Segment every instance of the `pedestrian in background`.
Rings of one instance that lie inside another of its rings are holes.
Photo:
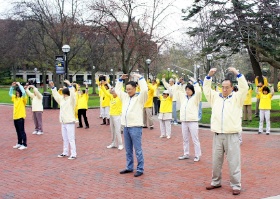
[[[110,114],[109,116],[110,108],[110,97],[108,97],[109,95],[109,91],[110,85],[105,82],[108,82],[103,80],[101,81],[100,81],[99,85],[102,93],[101,104],[101,114],[103,121],[104,122],[100,125],[110,125]],[[102,85],[105,89],[101,89]],[[106,94],[104,93],[105,91],[106,93]],[[106,122],[107,120],[107,124]]]
[[[25,90],[27,94],[32,100],[32,109],[33,117],[35,128],[34,132],[32,134],[42,135],[43,133],[42,114],[43,116],[43,97],[42,95],[37,88],[33,85],[28,85]],[[33,90],[33,93],[30,92],[30,88],[34,89]]]
[[[262,89],[262,93],[258,93],[260,97],[260,101],[259,105],[260,115],[259,130],[258,134],[262,134],[263,132],[263,127],[264,119],[266,119],[266,135],[269,135],[270,133],[270,119],[271,101],[274,94],[274,88],[269,85],[271,88],[271,93],[269,87],[264,86]]]
[[[85,82],[86,89],[84,90],[80,90],[78,94],[77,103],[78,114],[79,126],[76,128],[83,128],[82,120],[82,116],[83,116],[85,125],[85,129],[88,129],[89,127],[89,125],[86,112],[87,112],[88,108],[88,102],[89,98],[88,91],[88,84]]]
[[[18,82],[13,82],[10,88],[9,94],[13,103],[13,116],[14,124],[17,134],[18,141],[17,143],[13,148],[21,150],[27,149],[27,138],[24,125],[26,116],[26,108],[25,108],[27,101],[27,96],[25,95],[25,91],[22,85]],[[16,90],[16,94],[13,94],[13,91]]]
[[[172,92],[172,115],[173,121],[171,123],[175,125],[179,124],[178,123],[177,116],[177,100],[178,96],[177,91],[177,86],[175,84],[178,80],[176,76],[172,76],[175,78],[176,77],[175,81],[173,78],[170,78],[169,81],[169,85],[166,81],[165,78],[165,74],[163,74],[162,77],[162,82],[165,88],[171,92]]]
[[[159,98],[160,92],[159,88],[160,84],[160,81],[158,79],[154,80],[156,79],[152,80],[152,85],[154,89],[153,103],[154,109],[154,113],[156,116],[159,112],[160,103]]]
[[[161,104],[158,117],[160,124],[160,131],[161,133],[160,138],[165,138],[170,139],[171,137],[171,130],[172,112],[172,92],[168,90],[164,90],[162,96],[159,97],[160,102]]]
[[[256,100],[257,98],[256,102],[255,117],[259,117],[259,111],[260,95],[258,94],[262,93],[262,90],[264,86],[268,86],[268,82],[266,77],[263,76],[263,82],[261,81],[259,81],[259,76],[256,76],[255,79],[255,83],[257,91],[256,92]]]
[[[112,88],[110,89],[110,93],[108,93],[103,85],[106,83],[103,80],[101,88],[104,94],[111,99],[110,100],[110,113],[109,111],[110,117],[110,126],[112,138],[112,140],[111,144],[107,146],[108,150],[110,148],[117,148],[117,146],[119,150],[123,150],[123,144],[121,134],[121,120],[122,108],[122,104],[121,100],[116,93],[114,88]]]
[[[144,105],[144,112],[143,117],[144,127],[142,128],[149,128],[151,131],[154,127],[154,125],[152,117],[153,105],[154,90],[154,86],[153,88],[152,84],[148,83],[147,86],[148,84],[148,96],[147,100]]]
[[[247,121],[251,122],[252,120],[252,98],[253,88],[252,84],[248,81],[248,86],[249,88],[247,93],[246,98],[244,101],[243,110],[243,121]]]
[[[133,81],[129,81],[126,85],[126,93],[122,91],[123,84],[123,80],[128,78],[128,75],[125,74],[121,76],[120,80],[117,82],[115,90],[117,94],[120,98],[122,102],[123,106],[122,107],[122,111],[121,124],[124,125],[124,135],[126,154],[126,169],[122,170],[119,174],[124,174],[133,172],[134,167],[133,148],[134,147],[137,160],[138,164],[137,165],[137,170],[134,176],[138,177],[142,175],[144,171],[144,158],[142,148],[142,138],[143,116],[143,111],[144,105],[147,99],[147,95],[148,89],[147,84],[144,78],[139,74],[134,73],[133,76],[138,79],[138,83],[140,87],[140,93],[136,93],[136,83]]]
[[[216,73],[217,69],[215,68],[210,69],[210,70],[204,81],[203,91],[207,100],[210,104],[212,109],[211,120],[211,130],[213,133],[213,141],[212,154],[213,158],[212,169],[212,180],[211,185],[206,187],[207,191],[221,187],[222,173],[222,167],[224,159],[224,154],[226,154],[226,158],[229,166],[230,182],[233,191],[232,192],[233,195],[239,195],[241,192],[241,155],[239,138],[239,134],[242,130],[242,123],[240,117],[240,113],[242,110],[243,105],[248,89],[248,85],[244,75],[240,74],[234,67],[228,67],[229,72],[233,72],[237,77],[239,92],[233,92],[233,85],[231,80],[227,79],[222,82],[222,93],[220,93],[211,89],[212,80],[212,76]]]
[[[68,159],[72,160],[76,159],[77,155],[76,151],[75,134],[75,122],[76,120],[75,115],[76,99],[75,90],[74,88],[68,80],[64,80],[64,82],[69,86],[67,87],[62,89],[62,95],[60,95],[57,91],[57,90],[52,81],[49,82],[50,88],[51,86],[53,96],[56,101],[60,106],[60,111],[59,118],[61,125],[62,134],[63,142],[63,150],[62,154],[58,155],[57,157],[61,158],[66,157],[69,155],[69,144],[71,149],[71,153]]]

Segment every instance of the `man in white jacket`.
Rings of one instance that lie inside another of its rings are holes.
[[[136,83],[133,81],[129,81],[126,85],[126,93],[122,91],[123,84],[123,80],[128,78],[128,76],[123,74],[116,85],[115,91],[120,98],[122,102],[123,106],[122,107],[122,111],[121,124],[124,125],[124,137],[126,153],[126,169],[120,172],[120,174],[124,174],[133,172],[134,167],[133,148],[134,147],[137,160],[138,164],[137,165],[137,170],[134,176],[138,177],[142,175],[144,171],[144,159],[142,149],[142,137],[143,117],[143,113],[144,105],[147,99],[147,95],[148,89],[147,84],[145,80],[142,76],[138,74],[134,74],[134,77],[139,78],[138,83],[140,87],[140,93],[136,93]]]
[[[35,131],[32,134],[42,135],[43,134],[42,117],[43,111],[43,107],[42,100],[43,102],[43,97],[42,95],[34,85],[28,85],[25,89],[27,94],[32,100],[32,106],[33,118],[35,127]],[[34,92],[35,93],[31,93],[29,90],[29,88],[32,88]]]
[[[74,88],[68,80],[64,80],[64,81],[68,86],[68,88],[64,88],[62,91],[62,95],[58,94],[56,87],[54,87],[54,83],[50,82],[49,84],[52,89],[52,93],[54,98],[60,106],[60,112],[59,119],[61,123],[62,134],[63,140],[63,153],[57,156],[60,158],[68,156],[69,150],[69,145],[70,143],[71,150],[71,154],[69,158],[67,159],[71,160],[76,159],[77,155],[76,153],[75,134],[75,120],[76,122],[74,109],[76,105],[76,99],[75,90]]]
[[[236,75],[237,77],[239,92],[233,92],[233,85],[231,80],[227,79],[222,82],[222,93],[218,92],[211,89],[212,77],[216,72],[217,68],[212,68],[209,72],[208,76],[205,77],[203,88],[204,93],[207,100],[210,104],[212,109],[211,122],[211,131],[214,133],[213,138],[213,151],[212,180],[211,185],[206,187],[207,191],[221,187],[222,172],[221,172],[225,153],[228,161],[230,177],[230,184],[233,190],[232,195],[239,195],[241,191],[241,157],[239,138],[239,133],[242,129],[240,114],[248,89],[248,85],[244,75],[240,74],[235,68],[229,66],[228,70]]]

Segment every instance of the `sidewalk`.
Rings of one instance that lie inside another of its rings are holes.
[[[2,153],[0,158],[1,178],[0,198],[7,199],[13,198],[44,199],[96,199],[120,198],[124,199],[185,198],[205,199],[228,198],[242,198],[246,199],[265,198],[280,195],[279,187],[280,181],[279,175],[280,171],[280,136],[272,134],[271,136],[243,133],[242,156],[242,191],[240,196],[233,196],[229,183],[228,167],[226,161],[223,170],[222,188],[215,190],[208,191],[204,188],[210,183],[211,177],[212,155],[212,133],[207,129],[200,129],[199,133],[202,150],[201,161],[194,163],[193,158],[193,144],[190,142],[190,151],[191,159],[185,160],[177,160],[178,156],[182,155],[183,151],[181,130],[181,126],[172,126],[172,136],[170,140],[159,138],[159,122],[155,121],[155,130],[143,129],[143,148],[145,160],[145,170],[143,176],[136,178],[131,174],[120,175],[119,171],[125,168],[125,150],[107,149],[106,146],[110,144],[111,138],[109,126],[100,126],[101,120],[96,118],[100,115],[98,109],[88,109],[89,129],[76,129],[76,138],[78,158],[74,160],[69,160],[65,158],[56,158],[62,151],[62,140],[60,126],[58,119],[59,110],[45,110],[43,115],[44,123],[44,136],[32,135],[33,130],[33,123],[31,115],[31,109],[27,107],[27,117],[25,121],[25,128],[28,140],[28,149],[23,151],[11,148],[16,142],[16,135],[12,117],[12,106],[6,106],[0,105],[1,145]]]

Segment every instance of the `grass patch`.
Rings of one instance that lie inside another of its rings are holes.
[[[5,88],[0,88],[0,103],[5,103],[12,104],[11,97],[9,95],[9,91],[10,87],[3,87]],[[97,95],[90,94],[92,93],[92,88],[89,87],[89,94],[90,92],[88,106],[92,108],[93,107],[99,107],[100,103],[99,101],[99,97],[97,93]],[[43,89],[41,88],[39,88],[39,90],[42,94],[43,93]],[[46,91],[51,93],[51,90],[49,89]],[[29,104],[29,101],[26,103]]]
[[[279,121],[280,123],[280,103],[280,99],[274,99],[276,100],[272,100],[272,108],[270,117],[271,123],[271,128],[280,128]],[[259,126],[259,118],[256,118],[254,114],[255,112],[255,108],[256,104],[257,103],[253,102],[252,107],[252,120],[251,122],[247,121],[243,121],[242,125],[243,127],[247,127],[258,128]],[[200,123],[205,124],[210,124],[211,112],[211,108],[205,108],[202,110],[203,114]],[[265,128],[265,123],[264,126]]]

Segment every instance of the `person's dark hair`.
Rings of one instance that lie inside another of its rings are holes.
[[[72,86],[76,89],[74,90],[77,90],[77,84],[75,82]]]
[[[190,84],[187,84],[185,88],[185,91],[188,87],[191,91],[192,89],[193,94],[191,95],[195,94],[194,86]]]
[[[62,91],[62,94],[70,96],[70,92],[68,88],[64,88]]]
[[[15,92],[19,92],[21,98],[22,96],[22,92],[18,86],[15,90],[17,91]]]
[[[267,91],[267,93],[270,93],[270,89],[266,86],[264,86],[262,90],[262,92],[265,91]]]
[[[222,82],[226,81],[230,81],[230,85],[233,86],[233,83],[231,79],[227,79],[227,78],[222,81]]]
[[[83,88],[82,93],[85,94],[85,90]]]
[[[135,88],[136,86],[137,88],[137,86],[136,82],[132,81],[129,81],[129,83],[128,81],[126,85],[130,85]]]
[[[238,87],[236,86],[234,86],[233,91],[236,92],[238,91]]]

